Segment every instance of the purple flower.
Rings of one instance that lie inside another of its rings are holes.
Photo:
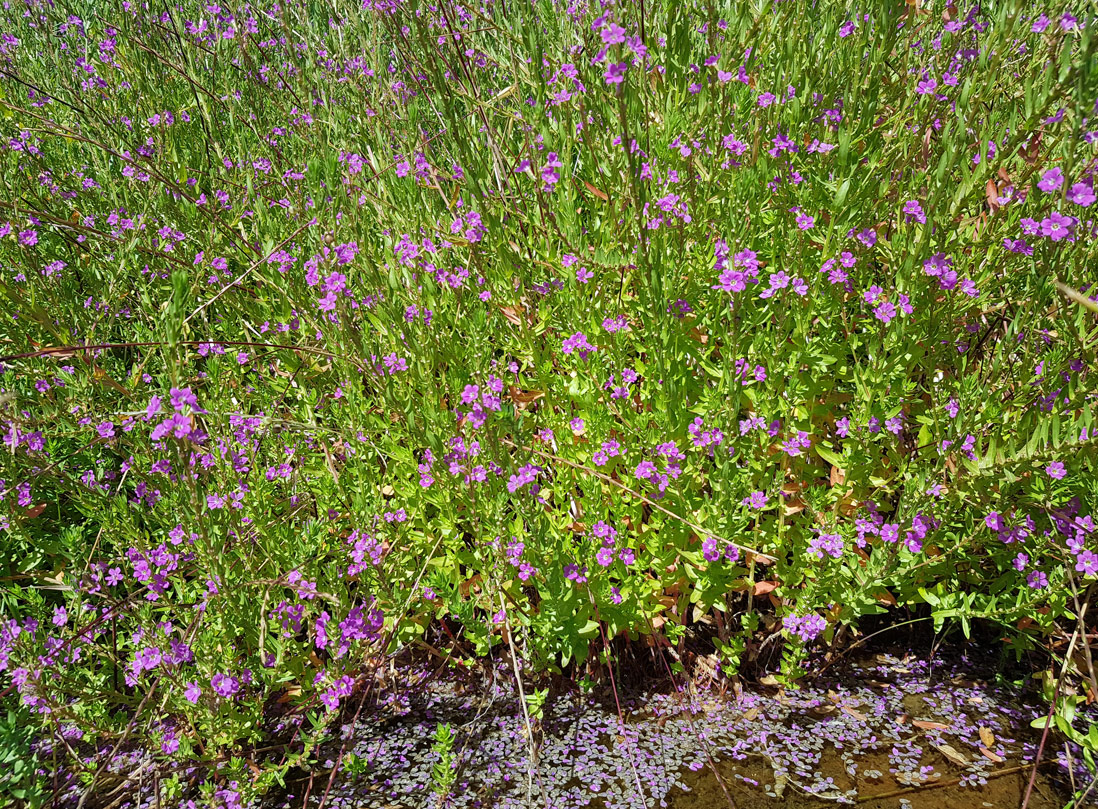
[[[608,67],[605,74],[605,83],[608,85],[619,85],[623,82],[628,66],[624,61],[623,63],[611,63]]]
[[[783,620],[783,627],[792,635],[800,638],[803,642],[808,643],[820,635],[826,629],[827,623],[821,616],[811,613],[805,616],[787,615]]]
[[[876,318],[886,324],[896,317],[897,313],[895,305],[886,300],[875,307],[874,314]]]
[[[1044,572],[1035,570],[1029,573],[1027,577],[1027,585],[1033,589],[1042,589],[1048,586],[1048,580],[1047,576]]]
[[[1088,550],[1082,550],[1077,557],[1077,563],[1075,566],[1075,570],[1088,577],[1098,576],[1098,554]]]
[[[1091,185],[1083,182],[1078,182],[1071,187],[1066,195],[1067,199],[1071,202],[1082,207],[1089,207],[1097,198]]]
[[[760,510],[766,507],[768,500],[767,495],[762,491],[757,491],[742,500],[742,504]]]
[[[1044,173],[1037,186],[1041,191],[1048,193],[1056,191],[1063,185],[1064,177],[1061,169],[1058,166]]]
[[[923,224],[927,223],[926,217],[920,203],[916,200],[912,200],[905,203],[903,207],[903,212],[908,222],[913,220]]]
[[[109,421],[101,423],[97,427],[97,431],[100,437],[105,439],[113,437],[115,433],[113,423]]]
[[[929,78],[917,83],[916,92],[921,95],[926,95],[934,93],[938,86],[936,80]]]
[[[567,355],[575,352],[579,354],[582,359],[586,360],[590,352],[595,350],[595,347],[590,344],[583,332],[578,332],[567,338],[562,343],[562,352]]]
[[[1042,235],[1049,237],[1054,241],[1059,241],[1067,237],[1076,220],[1072,217],[1064,215],[1054,211],[1050,216],[1041,221],[1040,225]]]
[[[615,23],[611,22],[601,31],[601,38],[606,45],[620,44],[626,42],[626,30]]]
[[[1055,461],[1046,466],[1045,471],[1050,477],[1056,480],[1061,480],[1066,476],[1066,472],[1063,462]]]
[[[817,557],[817,559],[823,559],[825,555],[835,558],[840,558],[843,553],[843,542],[840,534],[831,534],[825,533],[812,538],[809,543],[809,552]]]
[[[240,683],[238,679],[222,673],[217,673],[211,679],[211,688],[215,693],[224,698],[229,698],[236,694],[240,689]]]

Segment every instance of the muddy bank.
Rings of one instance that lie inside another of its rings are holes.
[[[524,719],[512,682],[503,670],[485,682],[438,678],[407,690],[342,731],[360,774],[340,777],[326,804],[345,809],[440,806],[432,738],[440,721],[453,727],[454,785],[443,805],[476,809],[524,807],[635,809],[707,809],[731,805],[756,809],[857,805],[869,809],[1019,807],[1029,779],[1041,735],[1029,725],[1046,710],[1015,688],[993,683],[993,673],[961,658],[947,664],[876,653],[832,676],[795,690],[745,690],[724,685],[669,693],[602,695],[566,694],[546,702],[541,718]],[[1061,808],[1070,797],[1072,777],[1084,785],[1089,781],[1075,752],[1053,737],[1045,745],[1029,809]],[[302,806],[303,782],[296,782],[276,805]],[[531,767],[528,727],[537,743],[536,765]],[[339,749],[334,746],[326,766],[331,767]],[[322,793],[326,775],[313,788]]]

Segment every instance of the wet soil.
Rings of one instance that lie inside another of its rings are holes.
[[[341,779],[326,803],[335,809],[367,809],[450,806],[489,809],[601,807],[605,809],[799,809],[853,806],[875,809],[1016,809],[1022,805],[1040,739],[1029,723],[1045,709],[1019,689],[995,682],[994,675],[964,659],[932,669],[920,659],[885,653],[870,655],[833,677],[796,689],[755,688],[731,689],[726,682],[707,689],[597,697],[566,693],[546,702],[543,716],[527,725],[505,671],[487,687],[437,679],[403,696],[399,703],[344,728],[347,749],[367,765],[359,776]],[[1057,809],[1070,801],[1072,780],[1088,780],[1075,752],[1071,770],[1062,739],[1049,738],[1029,801],[1028,809]],[[455,783],[446,801],[440,803],[432,770],[439,757],[431,748],[431,738],[440,721],[454,727]],[[297,808],[303,799],[291,789],[280,806]],[[537,742],[536,766],[531,766],[529,731]]]

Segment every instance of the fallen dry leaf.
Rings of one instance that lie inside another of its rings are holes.
[[[949,729],[952,726],[938,722],[922,720],[917,720],[911,723],[915,727],[926,730],[938,729],[943,730]]]
[[[287,688],[286,692],[276,699],[277,703],[284,704],[292,700],[303,692],[299,686],[292,686]]]
[[[980,746],[979,749],[983,756],[995,763],[1001,763],[1006,759],[994,753],[985,746]]]
[[[779,586],[779,582],[771,581],[763,581],[757,582],[752,586],[752,591],[753,595],[758,596],[768,594]]]
[[[993,746],[995,742],[995,738],[991,730],[986,727],[979,727],[979,736],[984,746],[989,748]]]
[[[845,713],[858,721],[865,722],[867,718],[866,715],[854,709],[847,706],[841,706],[841,710]]]
[[[517,326],[521,326],[522,324],[521,310],[517,307],[504,306],[500,308],[501,312],[508,321]]]
[[[595,196],[604,201],[609,201],[609,196],[604,192],[600,190],[590,183],[585,180],[583,182],[585,187],[595,195]]]
[[[897,606],[897,600],[888,590],[881,590],[874,593],[875,599],[881,604],[889,606]]]
[[[539,390],[523,391],[512,385],[509,388],[509,394],[512,401],[517,405],[521,406],[530,404],[545,396],[545,392]]]
[[[949,744],[933,744],[932,746],[936,749],[952,762],[961,766],[967,766],[969,762],[965,756]]]

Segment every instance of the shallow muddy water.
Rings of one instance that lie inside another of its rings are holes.
[[[434,679],[387,706],[380,713],[344,727],[347,749],[369,765],[363,775],[341,779],[328,798],[328,805],[344,809],[439,806],[431,771],[438,758],[430,743],[438,721],[453,725],[457,779],[446,806],[480,809],[523,807],[634,809],[798,808],[852,805],[872,809],[1014,809],[1021,805],[1040,737],[1029,725],[1043,711],[1009,688],[993,686],[969,665],[935,666],[886,654],[870,657],[836,677],[794,690],[763,689],[733,693],[731,689],[621,696],[621,712],[614,700],[569,694],[547,701],[542,719],[531,723],[538,750],[536,767],[531,767],[527,728],[510,681],[502,673],[487,685],[474,686],[455,680]],[[1061,808],[1070,796],[1070,779],[1085,777],[1069,767],[1063,742],[1052,737],[1045,746],[1029,809]],[[303,798],[289,790],[284,806],[300,806]]]

